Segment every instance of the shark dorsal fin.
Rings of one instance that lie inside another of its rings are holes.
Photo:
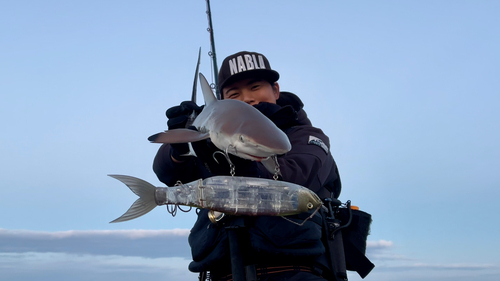
[[[199,73],[200,84],[202,89],[202,91],[204,98],[205,104],[208,105],[216,101],[218,101],[217,100],[214,94],[210,85],[202,73]]]

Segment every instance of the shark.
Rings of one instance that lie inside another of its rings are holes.
[[[201,72],[199,74],[200,84],[205,102],[205,106],[199,115],[195,119],[192,125],[198,130],[184,129],[174,129],[158,133],[149,137],[148,140],[154,143],[188,143],[210,138],[213,144],[222,151],[236,156],[245,159],[262,162],[271,173],[275,173],[276,169],[276,162],[272,157],[287,153],[291,148],[290,142],[286,134],[276,126],[273,122],[254,107],[242,101],[229,99],[217,100],[208,82]]]

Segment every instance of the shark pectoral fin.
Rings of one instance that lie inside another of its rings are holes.
[[[193,142],[209,138],[210,137],[209,133],[201,133],[201,132],[189,129],[173,129],[175,130],[170,130],[153,135],[148,138],[148,140],[154,143],[184,143]]]

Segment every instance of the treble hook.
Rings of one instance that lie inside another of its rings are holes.
[[[278,160],[277,155],[272,155],[274,156],[271,156],[275,163],[275,172],[273,176],[274,181],[275,180],[278,180],[279,176],[281,175],[280,166],[278,162]]]
[[[213,153],[213,158],[217,164],[220,164],[216,158],[216,154],[219,153],[223,155],[228,163],[230,167],[230,172],[231,176],[234,176],[235,174],[235,166],[232,162],[229,156],[228,151],[229,147],[234,147],[235,146],[229,145],[224,152],[220,151],[217,151]]]

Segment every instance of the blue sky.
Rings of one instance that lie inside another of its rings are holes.
[[[496,280],[500,273],[497,199],[500,195],[499,159],[500,45],[500,2],[494,1],[217,1],[211,2],[219,66],[225,56],[243,50],[263,52],[280,75],[280,88],[300,95],[311,121],[330,137],[332,153],[338,164],[343,183],[342,201],[349,200],[374,216],[367,254],[377,266],[367,280],[455,280]],[[5,1],[0,3],[0,217],[0,271],[12,280],[27,280],[36,275],[39,280],[52,280],[55,276],[73,280],[145,279],[185,280],[190,259],[187,234],[195,219],[194,211],[172,217],[161,207],[134,221],[116,224],[107,223],[122,214],[136,198],[123,184],[105,175],[122,174],[135,176],[161,186],[150,167],[158,145],[148,143],[147,137],[166,128],[165,110],[190,97],[198,47],[202,48],[201,72],[211,77],[205,1],[84,1]],[[356,275],[350,274],[351,280],[360,280]]]

